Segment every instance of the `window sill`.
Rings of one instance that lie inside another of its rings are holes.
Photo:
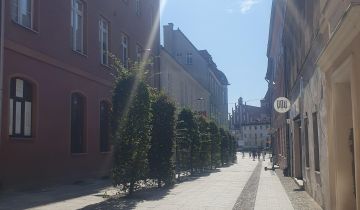
[[[35,139],[32,135],[32,137],[21,137],[13,136],[9,136],[9,139],[13,142],[29,143],[33,143]]]
[[[105,155],[111,154],[113,152],[111,150],[109,151],[100,152],[100,154]]]
[[[28,31],[32,32],[36,34],[40,34],[38,33],[40,32],[32,28],[30,28],[19,23],[13,20],[11,21],[17,26],[27,30]]]
[[[320,171],[316,171],[315,169],[315,174],[320,175],[321,174]]]
[[[80,55],[86,58],[89,56],[83,52],[80,52],[76,50],[72,49],[72,50],[75,54]]]
[[[86,152],[84,153],[71,153],[71,156],[85,156],[89,154]]]

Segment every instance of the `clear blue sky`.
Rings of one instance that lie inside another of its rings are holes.
[[[266,55],[271,6],[271,0],[161,0],[165,5],[162,11],[161,18],[161,28],[168,23],[174,23],[175,28],[179,27],[180,29],[199,50],[206,49],[212,56],[219,69],[223,71],[231,84],[229,87],[229,113],[237,100],[240,96],[247,100],[264,98],[267,88],[267,84],[264,79],[267,67],[267,59]],[[259,101],[252,101],[247,104],[259,105]]]

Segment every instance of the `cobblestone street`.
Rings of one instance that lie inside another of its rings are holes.
[[[298,189],[297,186],[291,178],[281,176],[281,171],[265,171],[263,167],[271,165],[268,158],[264,161],[254,161],[247,156],[244,158],[238,156],[238,163],[226,168],[222,168],[218,171],[213,173],[198,177],[192,177],[170,189],[154,189],[138,192],[131,198],[109,198],[107,197],[115,194],[116,190],[110,186],[108,180],[90,184],[63,186],[38,192],[28,192],[3,194],[0,198],[0,210],[17,209],[40,209],[42,210],[71,209],[157,209],[250,209],[299,210],[312,209],[316,210],[321,209],[310,197],[306,192]]]

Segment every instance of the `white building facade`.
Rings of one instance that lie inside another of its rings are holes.
[[[210,93],[203,87],[184,69],[182,65],[175,60],[165,49],[161,49],[160,54],[160,70],[161,68],[160,77],[160,86],[161,90],[173,100],[176,104],[178,108],[188,108],[195,112],[198,112],[206,116],[206,113],[209,113],[209,105]]]

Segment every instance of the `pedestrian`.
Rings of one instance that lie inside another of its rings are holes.
[[[250,160],[251,158],[252,154],[251,156],[251,151],[249,151],[249,156]]]
[[[245,152],[243,151],[242,151],[242,156],[243,160],[245,156]]]
[[[264,150],[263,153],[263,160],[265,161],[266,152]]]
[[[253,161],[255,161],[256,155],[256,150],[254,148],[252,151]]]

